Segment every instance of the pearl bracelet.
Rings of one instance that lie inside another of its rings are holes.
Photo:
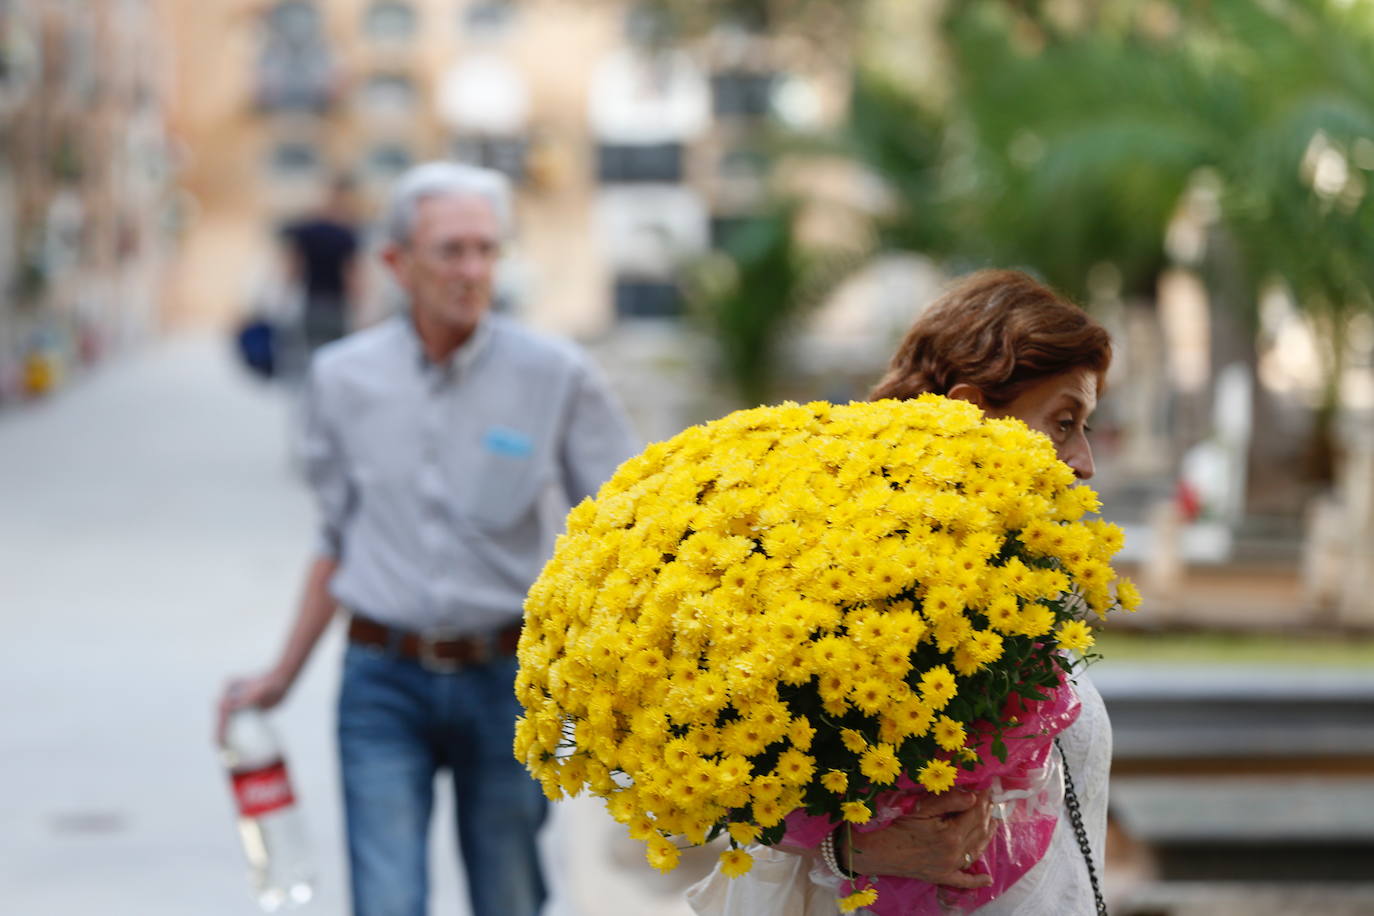
[[[850,880],[854,878],[854,874],[845,872],[839,865],[835,850],[835,832],[833,831],[825,836],[820,845],[820,853],[823,861],[831,873],[842,880]]]

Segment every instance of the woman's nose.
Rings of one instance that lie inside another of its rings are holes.
[[[1073,444],[1069,455],[1065,456],[1065,461],[1075,473],[1078,479],[1086,481],[1093,477],[1095,469],[1091,446],[1081,432]]]

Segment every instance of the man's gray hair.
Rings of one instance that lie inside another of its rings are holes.
[[[502,239],[508,237],[512,230],[512,195],[507,177],[496,170],[456,162],[432,161],[412,167],[399,177],[389,196],[382,227],[386,241],[403,246],[409,241],[414,224],[417,207],[422,200],[438,196],[477,197],[488,201],[495,211]]]

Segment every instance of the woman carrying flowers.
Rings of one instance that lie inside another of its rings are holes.
[[[870,399],[912,398],[929,392],[975,403],[988,417],[1011,416],[1049,437],[1059,458],[1083,481],[1093,477],[1094,466],[1087,425],[1112,358],[1109,335],[1095,320],[1028,276],[1016,271],[988,270],[965,277],[923,312],[906,336]],[[955,791],[926,797],[909,814],[865,835],[837,828],[831,839],[835,866],[853,874],[905,876],[949,888],[976,889],[992,884],[992,876],[975,868],[994,830],[990,792]],[[838,878],[813,850],[783,844],[776,853],[754,849],[757,873],[726,882],[718,869],[688,897],[699,913],[762,916],[819,916],[836,913]],[[980,916],[1059,916],[1095,912],[1093,880],[1067,811],[1059,819],[1044,857],[1001,894],[972,912]],[[1066,771],[1074,786],[1094,870],[1101,872],[1105,842],[1111,730],[1100,695],[1080,671],[1073,682],[1081,707],[1076,721],[1058,736]],[[794,887],[780,887],[790,876]]]
[[[692,890],[692,905],[714,916],[816,916],[866,909],[876,915],[1087,913],[1097,903],[1110,735],[1101,701],[1081,674],[1081,653],[1093,644],[1087,616],[1136,606],[1138,594],[1108,566],[1122,539],[1119,528],[1083,516],[1098,509],[1095,493],[1077,485],[1094,471],[1085,431],[1112,354],[1105,330],[1023,273],[990,270],[960,281],[915,324],[869,403],[784,405],[740,411],[650,446],[572,512],[552,558],[528,595],[516,692],[526,712],[517,725],[515,752],[552,799],[590,789],[663,871],[676,867],[679,846],[729,834],[716,875]]]

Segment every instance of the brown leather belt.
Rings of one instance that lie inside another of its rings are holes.
[[[512,656],[516,653],[522,626],[519,621],[491,634],[452,637],[428,636],[395,628],[355,614],[349,622],[348,639],[355,644],[384,649],[396,656],[415,661],[428,670],[439,673],[452,673],[467,667],[484,664],[496,658]]]

